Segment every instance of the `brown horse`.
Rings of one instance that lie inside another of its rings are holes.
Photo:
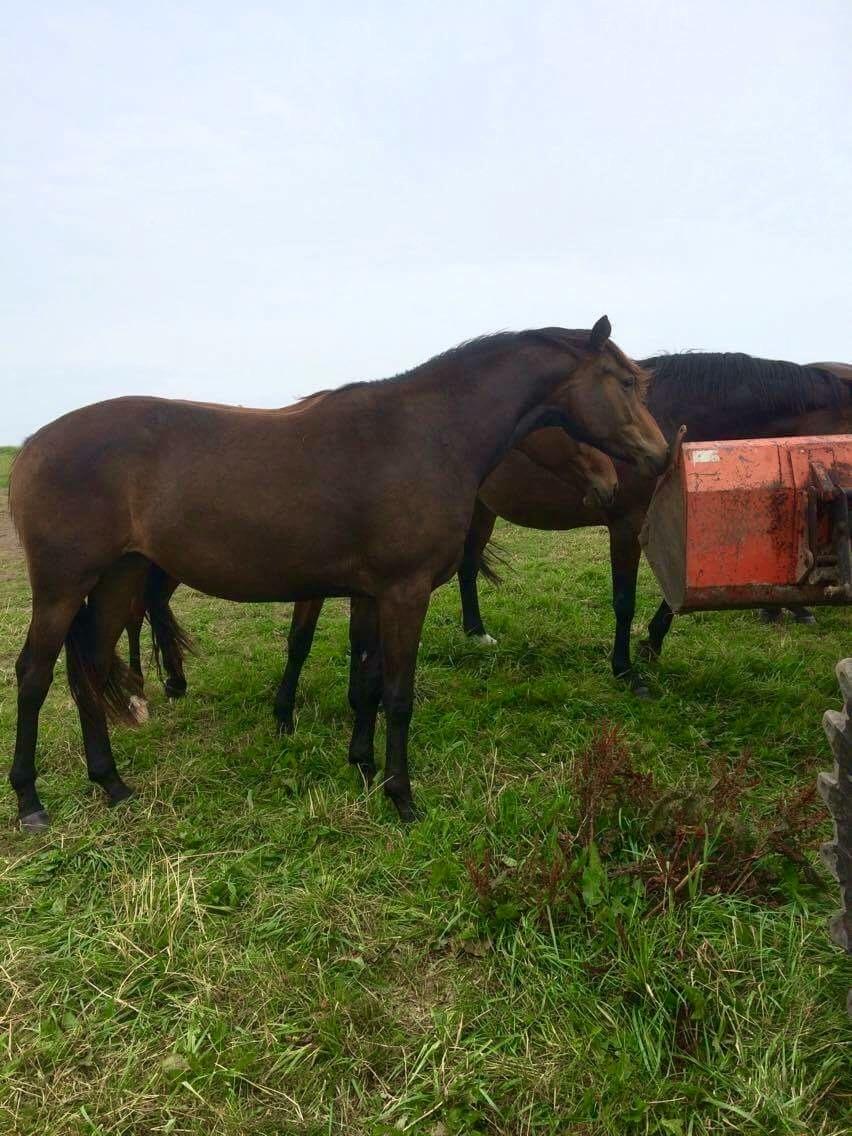
[[[550,427],[535,432],[518,442],[487,480],[486,486],[495,478],[515,475],[529,481],[537,467],[547,471],[571,493],[579,496],[587,507],[604,509],[613,506],[618,485],[616,470],[611,460],[598,450],[577,442],[561,429]],[[130,669],[142,682],[141,632],[145,617],[153,609],[160,619],[170,620],[168,603],[181,582],[152,567],[144,586],[133,600],[127,630]],[[295,612],[289,642],[287,670],[276,704],[276,714],[283,729],[292,729],[292,705],[287,713],[278,711],[287,701],[286,691],[292,689],[293,698],[298,679],[297,660],[305,660],[313,638],[313,628],[307,633],[310,617],[307,611]],[[166,696],[178,699],[186,693],[187,685],[183,669],[183,652],[167,648],[163,656],[156,659],[158,670],[165,671],[164,685]],[[494,643],[493,639],[483,631],[480,637],[484,643]],[[316,610],[317,618],[322,606],[321,600]],[[484,562],[480,565],[487,574],[488,569]]]
[[[565,476],[575,458],[561,431],[541,431],[528,437],[525,451],[537,459],[532,463],[512,450],[481,486],[458,574],[465,633],[482,641],[493,643],[480,614],[477,580],[497,516],[524,527],[552,530],[604,525],[609,529],[613,604],[616,621],[612,666],[615,676],[626,681],[640,698],[651,694],[631,662],[630,643],[640,551],[638,538],[656,481],[616,461],[620,488],[611,506],[591,501]],[[736,354],[695,353],[649,358],[641,363],[652,375],[648,391],[648,405],[670,439],[685,421],[691,441],[852,432],[852,367],[842,364],[799,365]],[[322,600],[295,605],[289,636],[286,669],[275,700],[275,715],[283,732],[292,730],[297,681],[311,645]],[[662,601],[640,650],[646,658],[658,658],[673,617],[667,602]],[[610,459],[597,454],[598,476]],[[546,437],[546,448],[537,444]]]
[[[545,425],[559,425],[577,438],[656,476],[666,464],[668,445],[643,403],[644,372],[609,341],[610,325],[604,316],[589,333],[554,328],[492,336],[460,346],[402,376],[376,383],[355,383],[284,410],[255,410],[137,397],[99,403],[62,417],[28,440],[12,469],[10,507],[25,551],[33,596],[32,620],[18,663],[18,729],[10,777],[23,827],[40,829],[49,822],[36,790],[35,753],[38,719],[59,651],[65,643],[70,686],[78,705],[89,775],[115,803],[131,793],[116,770],[104,710],[127,713],[127,696],[114,647],[129,618],[132,601],[151,565],[201,591],[236,601],[305,600],[329,595],[352,598],[350,697],[356,716],[349,754],[369,785],[374,775],[373,740],[377,708],[382,701],[388,723],[384,788],[404,820],[414,816],[406,759],[417,645],[431,590],[456,572],[480,484],[517,440]],[[174,627],[152,614],[154,635],[174,646]]]

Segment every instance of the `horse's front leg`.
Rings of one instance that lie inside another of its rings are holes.
[[[413,821],[416,817],[409,778],[407,750],[409,729],[412,716],[416,662],[422,627],[430,596],[430,581],[412,580],[392,588],[381,596],[379,603],[379,620],[382,662],[382,697],[386,719],[386,759],[384,775],[384,791],[395,805],[402,821]]]
[[[288,639],[287,660],[284,672],[276,694],[274,705],[274,714],[280,734],[292,734],[294,729],[293,715],[298,685],[303,666],[310,652],[317,624],[323,605],[323,599],[297,602],[294,606]]]
[[[650,691],[632,665],[630,651],[630,640],[635,604],[638,568],[641,552],[638,536],[639,528],[632,518],[628,516],[612,520],[609,525],[610,550],[613,606],[616,624],[612,663],[613,672],[616,677],[627,682],[634,694],[641,698],[650,698]]]
[[[350,743],[348,761],[357,767],[367,788],[371,787],[375,774],[374,745],[375,725],[382,694],[382,670],[377,605],[375,600],[365,597],[353,597],[351,601],[349,630],[350,652],[349,703],[354,715],[353,731]]]

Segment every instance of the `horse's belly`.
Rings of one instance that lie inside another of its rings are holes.
[[[196,563],[186,564],[176,560],[160,564],[168,573],[194,589],[219,598],[240,602],[285,602],[325,597],[358,594],[363,590],[356,581],[333,573],[304,573],[278,570],[273,564],[256,569],[247,564],[234,572],[227,563],[205,568]]]
[[[239,525],[227,526],[220,531],[210,523],[187,530],[178,537],[171,535],[147,541],[141,551],[172,576],[196,590],[230,600],[249,602],[298,600],[324,596],[357,594],[365,589],[364,575],[335,541],[335,547],[316,534],[312,538],[298,531],[279,531],[273,526],[261,531],[244,529]]]

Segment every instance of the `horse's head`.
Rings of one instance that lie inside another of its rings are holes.
[[[590,508],[606,508],[613,504],[618,487],[618,477],[612,461],[600,451],[577,441],[560,428],[545,428],[528,434],[517,446],[533,463],[545,469],[567,485],[573,493],[583,493],[583,504]]]
[[[611,460],[599,450],[581,443],[577,443],[578,452],[575,461],[584,489],[583,503],[586,507],[594,509],[610,507],[614,503],[619,483],[615,468]]]
[[[610,340],[611,324],[604,315],[586,335],[579,348],[576,365],[552,391],[547,400],[547,408],[565,416],[567,430],[577,438],[613,457],[632,463],[649,476],[659,475],[666,466],[668,447],[666,439],[643,402],[648,375]]]

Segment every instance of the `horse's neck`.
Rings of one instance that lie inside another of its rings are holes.
[[[457,439],[480,482],[490,473],[517,441],[539,425],[547,425],[543,404],[558,381],[553,361],[546,358],[522,359],[508,356],[470,369],[456,376],[448,403],[449,416],[448,429],[457,432]]]
[[[684,423],[687,427],[686,441],[730,440],[744,438],[764,438],[845,433],[852,432],[852,401],[844,408],[825,408],[801,414],[768,412],[762,405],[706,406],[688,405],[678,408],[667,407],[658,413],[658,421],[668,440],[673,439],[679,426]],[[653,401],[650,408],[654,414]]]
[[[305,400],[304,413],[322,417],[334,406],[343,419],[352,422],[361,414],[378,421],[393,418],[394,424],[382,452],[384,460],[395,462],[400,454],[429,453],[428,459],[477,487],[514,444],[520,426],[521,434],[535,428],[537,409],[575,364],[567,353],[547,348],[498,349],[471,357],[462,352],[435,361],[397,379],[371,384],[356,384],[336,392],[315,406]]]
[[[789,411],[771,411],[760,397],[746,387],[733,388],[722,401],[718,394],[705,398],[697,392],[679,396],[676,388],[667,387],[664,391],[656,391],[652,379],[648,397],[649,407],[667,438],[672,439],[681,423],[687,426],[687,441],[721,440],[754,437],[779,437],[815,434],[834,434],[852,432],[852,383],[849,397],[841,406],[830,406],[801,413]]]

